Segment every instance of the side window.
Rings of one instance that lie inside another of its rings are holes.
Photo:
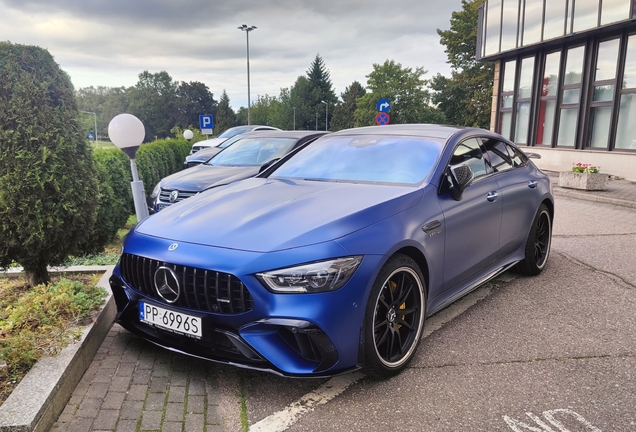
[[[508,148],[508,153],[511,155],[512,161],[513,166],[516,167],[525,166],[527,162],[527,156],[520,151],[520,150],[515,147],[508,144],[507,146]]]
[[[470,167],[474,174],[475,180],[486,175],[487,173],[487,167],[478,140],[474,138],[470,138],[459,144],[456,148],[451,159],[450,165],[455,165],[463,163]]]
[[[513,168],[513,159],[509,153],[508,147],[505,143],[495,139],[484,140],[484,149],[489,164],[494,172],[501,172],[509,170]]]
[[[470,167],[474,174],[474,182],[488,173],[487,166],[478,140],[473,137],[462,142],[456,147],[449,163],[449,166],[457,165],[462,163]],[[448,192],[452,189],[453,185],[450,175],[447,173],[441,186],[440,193],[444,193]]]

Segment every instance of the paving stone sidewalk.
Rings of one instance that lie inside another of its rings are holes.
[[[111,329],[52,430],[56,432],[107,431],[133,431],[160,430],[165,432],[174,431],[225,431],[219,411],[217,378],[211,371],[210,363],[170,352],[143,341],[115,324]]]
[[[155,346],[129,333],[118,325],[114,324],[52,430],[56,432],[111,431],[207,431],[240,430],[239,409],[232,413],[235,418],[232,425],[224,424],[223,407],[219,397],[219,377],[231,374],[231,368],[173,353]],[[549,173],[553,180],[555,195],[611,203],[636,207],[636,184],[625,180],[611,180],[607,191],[594,192],[574,191],[558,187],[558,173]],[[241,403],[237,394],[236,404]]]

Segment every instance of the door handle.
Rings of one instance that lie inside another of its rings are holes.
[[[536,181],[528,181],[528,187],[532,189],[536,188],[538,184],[538,182]]]
[[[496,191],[492,191],[487,194],[487,199],[489,202],[493,202],[496,201],[499,195],[500,194]]]

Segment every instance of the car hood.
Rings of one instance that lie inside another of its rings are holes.
[[[247,178],[257,174],[261,166],[212,166],[203,164],[180,171],[161,180],[161,189],[199,192],[214,186],[231,183],[231,182]]]
[[[139,233],[184,242],[256,252],[268,252],[310,245],[336,239],[375,223],[414,206],[421,198],[423,190],[413,187],[326,182],[279,180],[253,178],[209,191],[169,207],[143,221],[135,230]]]

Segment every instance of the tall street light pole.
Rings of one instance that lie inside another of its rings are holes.
[[[320,102],[325,104],[325,110],[326,108],[325,115],[325,131],[328,131],[328,103],[324,101],[322,101]]]
[[[95,136],[95,143],[97,147],[97,139],[98,135],[97,130],[96,115],[97,114],[93,112],[81,111],[83,113],[92,114],[94,117]]]
[[[294,126],[294,130],[296,130],[296,107],[293,107],[294,114],[293,121]]]
[[[249,33],[257,28],[256,26],[252,26],[248,27],[247,25],[243,24],[237,28],[246,32],[247,48],[247,79],[248,101],[248,125],[251,125],[251,110],[250,89],[250,80],[249,57]]]

